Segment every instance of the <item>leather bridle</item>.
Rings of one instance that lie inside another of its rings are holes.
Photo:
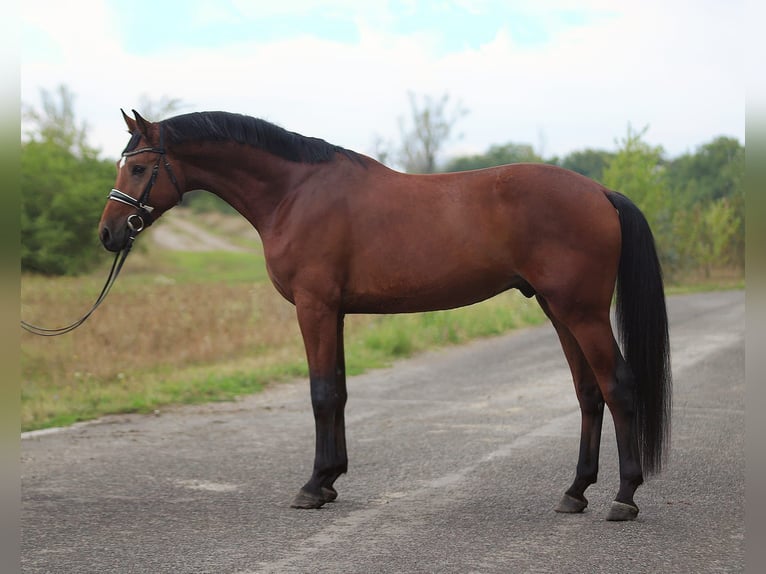
[[[158,147],[149,146],[122,153],[122,159],[145,153],[154,153],[159,155],[153,167],[151,176],[140,197],[136,199],[116,188],[111,189],[108,199],[129,205],[137,209],[138,213],[130,215],[127,220],[127,225],[131,232],[136,234],[153,223],[154,219],[152,213],[155,208],[149,204],[150,193],[158,177],[160,163],[163,162],[166,171],[178,195],[178,204],[182,198],[182,192],[178,182],[167,159],[164,144],[164,126],[160,123],[160,139]]]
[[[182,192],[166,156],[166,151],[163,144],[163,127],[160,123],[160,142],[158,147],[146,147],[121,153],[124,159],[142,153],[155,153],[159,155],[153,167],[151,176],[141,196],[136,199],[114,187],[110,192],[107,199],[120,202],[136,208],[138,212],[127,217],[128,237],[124,247],[116,254],[106,282],[95,303],[87,313],[75,322],[60,328],[45,328],[21,321],[22,328],[31,333],[43,336],[58,336],[72,331],[85,322],[104,300],[116,280],[131,249],[136,236],[153,222],[154,218],[152,214],[155,208],[148,203],[151,191],[158,177],[160,162],[164,162],[164,166],[178,194],[180,204],[182,196]]]

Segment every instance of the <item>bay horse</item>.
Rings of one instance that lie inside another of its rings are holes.
[[[581,438],[575,478],[554,510],[564,513],[580,513],[587,507],[586,488],[597,481],[600,440],[605,403],[613,416],[619,456],[619,488],[606,520],[633,520],[639,512],[633,496],[646,474],[660,472],[669,444],[671,384],[667,317],[661,271],[650,227],[640,210],[626,197],[572,171],[546,164],[516,164],[458,173],[415,175],[399,173],[362,154],[284,129],[261,119],[223,112],[188,113],[158,122],[146,121],[134,110],[134,119],[122,112],[131,138],[118,163],[117,178],[98,227],[104,248],[117,252],[191,190],[204,189],[225,200],[254,226],[262,240],[268,274],[278,292],[295,306],[308,364],[316,440],[313,472],[290,505],[295,508],[318,508],[338,497],[333,483],[347,470],[344,412],[347,396],[344,350],[344,316],[353,313],[407,313],[447,309],[470,305],[515,287],[526,297],[535,297],[555,328],[571,372],[581,412]],[[613,335],[609,309],[616,288],[616,317],[625,356]]]

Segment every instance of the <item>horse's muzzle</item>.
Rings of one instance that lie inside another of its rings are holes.
[[[100,230],[99,237],[103,246],[110,252],[118,252],[124,248],[128,240],[127,228],[123,228],[118,232],[114,232],[108,225],[104,224]]]

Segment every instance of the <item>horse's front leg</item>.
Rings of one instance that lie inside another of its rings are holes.
[[[316,448],[313,471],[310,479],[300,490],[291,504],[292,508],[318,508],[338,497],[333,485],[336,479],[347,470],[344,411],[347,398],[343,341],[343,316],[337,311],[320,304],[298,305],[298,318],[305,344],[309,368],[312,406],[315,420]]]

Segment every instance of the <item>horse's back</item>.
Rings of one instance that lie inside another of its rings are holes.
[[[345,248],[348,255],[344,293],[350,307],[362,311],[414,311],[471,304],[513,287],[545,291],[556,286],[556,275],[577,275],[579,261],[615,262],[619,252],[619,225],[615,211],[604,195],[604,188],[595,182],[568,170],[542,164],[514,164],[475,171],[421,176],[390,173],[347,201],[349,231]]]

